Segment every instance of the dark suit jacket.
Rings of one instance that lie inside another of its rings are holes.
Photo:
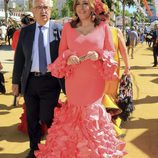
[[[158,44],[156,44],[157,34],[156,33],[156,29],[153,33],[152,37],[153,43],[153,47],[158,47]]]
[[[17,47],[15,54],[15,59],[13,71],[13,76],[12,83],[15,84],[20,84],[21,82],[21,92],[22,94],[25,93],[26,88],[28,79],[32,64],[32,52],[33,44],[35,33],[36,23],[33,24],[28,26],[21,29],[20,35]],[[50,53],[52,63],[57,57],[58,55],[58,53],[59,39],[52,37],[53,41],[50,42]],[[54,28],[55,24],[50,21],[50,24],[52,24],[49,29],[50,33],[50,35],[54,36],[53,33]]]

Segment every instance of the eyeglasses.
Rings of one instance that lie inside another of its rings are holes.
[[[50,7],[48,6],[36,6],[35,9],[37,9],[41,11],[42,10],[46,10],[46,11],[50,9]]]

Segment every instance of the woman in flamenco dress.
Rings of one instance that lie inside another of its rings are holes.
[[[109,27],[108,25],[100,21],[96,12],[102,2],[99,0],[74,0],[74,9],[76,18],[70,22],[65,24],[63,30],[59,50],[59,56],[53,64],[49,65],[49,69],[54,76],[61,78],[65,75],[65,80],[67,100],[60,108],[55,108],[55,114],[52,126],[48,130],[48,134],[46,138],[46,143],[43,145],[39,143],[39,150],[34,152],[37,158],[121,158],[127,153],[124,151],[125,143],[117,139],[111,120],[110,114],[107,113],[101,102],[104,93],[105,81],[115,79],[117,78],[114,73],[117,66],[116,62],[109,56],[108,57],[109,52],[114,53],[114,48]]]

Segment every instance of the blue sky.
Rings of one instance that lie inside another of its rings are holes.
[[[127,10],[131,13],[135,12],[136,10],[136,8],[131,6],[130,8],[128,7],[124,8]]]

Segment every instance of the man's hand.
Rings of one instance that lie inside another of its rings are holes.
[[[19,85],[17,84],[13,84],[12,87],[13,94],[14,96],[18,96],[19,94]]]

